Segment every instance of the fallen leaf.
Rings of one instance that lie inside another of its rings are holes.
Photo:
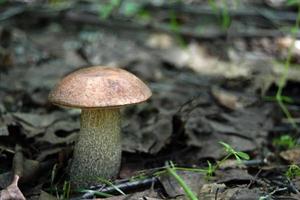
[[[181,171],[177,170],[176,172],[185,182],[188,186],[194,193],[195,194],[197,194],[199,190],[205,182],[205,175],[198,173],[186,171]],[[169,197],[185,196],[185,193],[183,189],[179,184],[177,180],[172,176],[168,174],[167,174],[160,177],[160,180],[163,186]]]
[[[268,117],[270,112],[272,111],[272,107],[265,105],[261,107],[254,106],[245,108],[241,110],[237,110],[231,111],[225,110],[220,106],[211,103],[210,97],[201,96],[186,104],[182,107],[179,113],[179,117],[184,128],[184,134],[188,136],[187,145],[194,146],[201,148],[196,155],[200,158],[211,158],[218,159],[225,155],[223,148],[218,143],[219,141],[223,141],[231,145],[235,149],[239,151],[252,151],[258,148],[257,144],[263,143],[268,134],[268,130],[272,127],[272,120]]]
[[[215,200],[216,198],[216,194],[218,194],[224,192],[226,188],[226,185],[224,184],[210,183],[206,183],[208,184],[203,184],[203,185],[199,190],[198,196],[202,198],[200,199],[207,200]]]
[[[288,52],[290,48],[291,50],[292,57],[293,56],[298,56],[299,58],[300,54],[300,50],[299,45],[300,41],[299,40],[295,40],[294,42],[294,40],[291,36],[287,36],[285,37],[277,38],[275,42],[276,42],[276,43],[280,49],[281,50]]]
[[[124,137],[123,142],[123,150],[129,152],[142,152],[154,154],[160,151],[166,144],[168,140],[172,133],[172,116],[168,115],[152,113],[148,113],[144,120],[141,120],[141,116],[145,113],[143,110],[142,113],[136,113],[129,118],[123,125],[123,133]]]
[[[219,164],[220,169],[235,168],[245,169],[247,168],[246,165],[245,165],[241,163],[235,159],[228,159],[223,162]]]
[[[171,48],[174,44],[175,41],[174,40],[169,34],[157,33],[153,34],[151,34],[147,40],[146,43],[149,47],[153,48],[166,49]]]
[[[11,114],[16,120],[21,121],[27,124],[37,128],[42,127],[46,127],[50,125],[55,121],[59,119],[59,117],[58,113],[52,114],[43,115],[32,113],[22,113],[16,112],[18,113],[11,113]]]
[[[287,161],[289,161],[291,163],[299,163],[300,161],[300,149],[298,148],[294,148],[296,149],[292,149],[280,152],[280,156]]]
[[[254,177],[250,175],[247,171],[248,170],[240,169],[228,169],[226,170],[222,170],[216,171],[216,175],[217,177],[218,183],[225,183],[223,184],[233,183],[242,185],[243,184],[250,184],[248,183],[254,180]]]
[[[245,67],[241,67],[239,64],[226,62],[220,60],[216,57],[209,55],[204,47],[199,44],[195,42],[190,42],[186,48],[182,48],[178,46],[164,50],[160,51],[159,52],[160,57],[166,62],[170,63],[178,68],[182,68],[187,67],[202,75],[214,76],[221,77],[231,78],[242,77],[247,77],[250,73],[249,69]]]
[[[57,198],[55,196],[51,195],[48,193],[42,190],[40,194],[39,200],[57,200]]]
[[[9,134],[9,132],[6,125],[2,125],[1,127],[0,125],[0,136],[8,136]]]
[[[44,135],[40,137],[36,138],[36,141],[40,143],[53,144],[51,145],[64,144],[68,144],[72,143],[76,140],[77,136],[77,134],[75,134],[79,132],[79,126],[80,126],[79,122],[71,120],[61,120],[63,121],[58,121],[54,123],[50,126],[47,129]]]
[[[230,195],[228,195],[228,191],[226,196],[228,196],[230,200],[257,200],[261,197],[265,195],[265,192],[262,191],[258,188],[238,188],[234,189],[229,189],[229,191],[232,190],[234,191],[230,192]],[[222,195],[221,194],[220,197],[222,200]],[[223,198],[223,199],[227,199],[225,198]]]
[[[15,175],[13,180],[11,184],[5,189],[1,191],[0,198],[0,200],[25,200],[25,198],[24,196],[18,187],[18,183],[19,177],[18,175]]]
[[[212,90],[212,95],[215,97],[219,104],[223,106],[232,110],[234,110],[242,108],[243,106],[239,100],[238,96],[228,92],[224,90],[218,89],[220,88],[213,87]]]

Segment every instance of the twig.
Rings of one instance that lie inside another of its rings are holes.
[[[158,178],[154,177],[150,177],[152,178],[143,179],[143,180],[130,181],[126,180],[126,182],[122,182],[113,186],[104,187],[104,188],[101,187],[97,189],[93,189],[88,192],[84,194],[80,197],[72,198],[69,200],[73,200],[86,199],[91,198],[98,192],[109,194],[119,194],[117,190],[116,191],[116,187],[123,191],[125,193],[129,192],[130,191],[143,190],[147,188],[149,188],[153,185],[157,185],[159,181]]]
[[[268,194],[260,198],[263,199],[269,199],[269,197],[272,197],[275,193],[285,191],[289,188],[286,187],[282,187],[284,188],[276,188],[275,190]]]

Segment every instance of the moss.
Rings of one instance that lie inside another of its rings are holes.
[[[120,116],[120,112],[118,108],[113,109],[83,109],[81,115],[81,128],[78,140],[75,146],[74,153],[74,158],[71,165],[70,176],[71,183],[77,188],[87,187],[99,183],[98,177],[107,179],[115,177],[119,171],[121,159],[121,145],[120,122],[121,124]]]

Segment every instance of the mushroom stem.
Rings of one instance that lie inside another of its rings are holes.
[[[121,159],[121,140],[120,125],[121,120],[119,108],[109,108],[107,109],[83,109],[81,113],[81,127],[79,137],[74,149],[74,156],[70,172],[70,179],[72,184],[76,187],[80,188],[99,183],[99,177],[104,178],[111,178],[116,176],[119,170]]]

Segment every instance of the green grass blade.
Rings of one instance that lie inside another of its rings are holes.
[[[187,197],[191,200],[198,200],[198,199],[194,193],[192,191],[181,177],[177,174],[175,169],[168,164],[166,170],[167,168],[168,173],[174,177],[179,184],[183,189],[186,194]]]
[[[111,182],[105,179],[99,178],[98,176],[98,180],[103,183],[112,187],[121,194],[125,196],[127,195],[120,189]]]

